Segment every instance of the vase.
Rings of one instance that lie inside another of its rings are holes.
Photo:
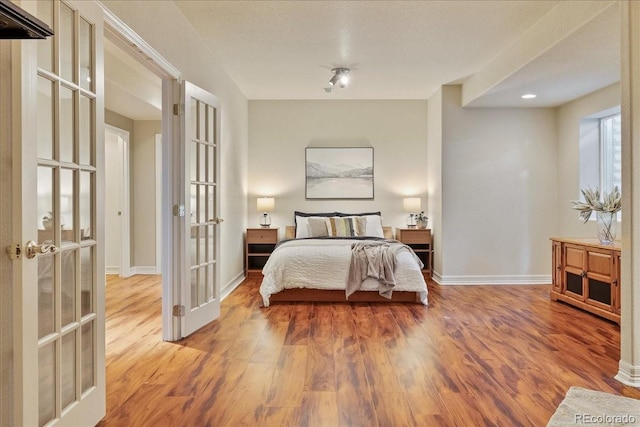
[[[617,212],[597,212],[597,222],[598,238],[602,244],[612,244],[616,238],[617,224]]]
[[[427,227],[427,221],[425,220],[417,220],[416,224],[418,229],[426,229]]]

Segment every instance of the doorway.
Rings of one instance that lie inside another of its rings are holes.
[[[174,166],[172,141],[178,137],[175,118],[171,113],[177,98],[176,84],[181,78],[180,72],[168,62],[114,14],[105,8],[105,28],[104,35],[105,57],[105,118],[110,117],[114,122],[106,122],[130,131],[130,224],[130,274],[162,274],[162,340],[174,341],[179,338],[179,320],[173,316],[172,308],[179,294],[172,288],[176,282],[176,272],[171,262],[167,262],[176,251],[179,243],[172,239],[173,228],[171,196],[173,191],[172,175],[177,170]],[[161,150],[156,151],[156,134],[162,134]],[[139,145],[142,133],[146,135],[143,146]],[[111,67],[109,65],[109,51],[113,53]],[[160,126],[147,126],[153,121]],[[160,233],[162,237],[162,245],[157,237]],[[144,164],[142,168],[138,162],[141,158]],[[138,186],[141,182],[146,183],[142,187]],[[156,198],[158,191],[163,194]],[[156,188],[156,182],[162,184]],[[152,116],[142,116],[148,113]]]
[[[130,277],[130,246],[129,171],[129,132],[109,125],[105,125],[105,218],[106,233],[105,248],[105,269],[107,274],[116,274],[122,277]]]

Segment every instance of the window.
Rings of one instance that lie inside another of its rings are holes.
[[[621,180],[621,117],[620,113],[600,118],[600,172],[601,190],[608,193],[612,191],[616,185],[622,191]]]
[[[609,109],[581,118],[579,131],[580,135],[579,160],[580,167],[579,172],[579,186],[576,190],[577,195],[576,199],[583,199],[580,190],[586,188],[599,188],[601,192],[610,193],[616,185],[622,192],[621,181],[621,121],[620,106]],[[617,219],[621,218],[620,212]],[[591,219],[596,219],[594,214]]]

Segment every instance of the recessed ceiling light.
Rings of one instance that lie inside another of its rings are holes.
[[[525,99],[532,99],[537,97],[537,95],[535,94],[526,94],[522,95],[522,98]]]
[[[335,68],[331,70],[334,74],[329,83],[331,86],[335,86],[337,82],[339,87],[344,88],[348,83],[349,79],[348,75],[350,71],[350,68],[338,67],[340,68]]]

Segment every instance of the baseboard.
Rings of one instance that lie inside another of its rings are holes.
[[[154,275],[158,274],[156,266],[136,266],[130,268],[130,274],[133,275],[139,274],[150,275]]]
[[[617,374],[614,378],[618,381],[628,386],[639,388],[640,386],[640,366],[634,366],[621,360],[619,362],[619,370]]]
[[[489,275],[471,276],[443,276],[436,272],[435,271],[431,279],[440,285],[536,285],[551,284],[551,275],[533,275],[511,276],[493,276]]]
[[[244,271],[240,272],[240,273],[224,286],[221,289],[220,296],[221,294],[221,300],[223,300],[234,290],[244,281],[245,277]]]
[[[105,274],[112,275],[118,275],[120,274],[120,270],[119,266],[112,266],[108,267],[105,267]]]

